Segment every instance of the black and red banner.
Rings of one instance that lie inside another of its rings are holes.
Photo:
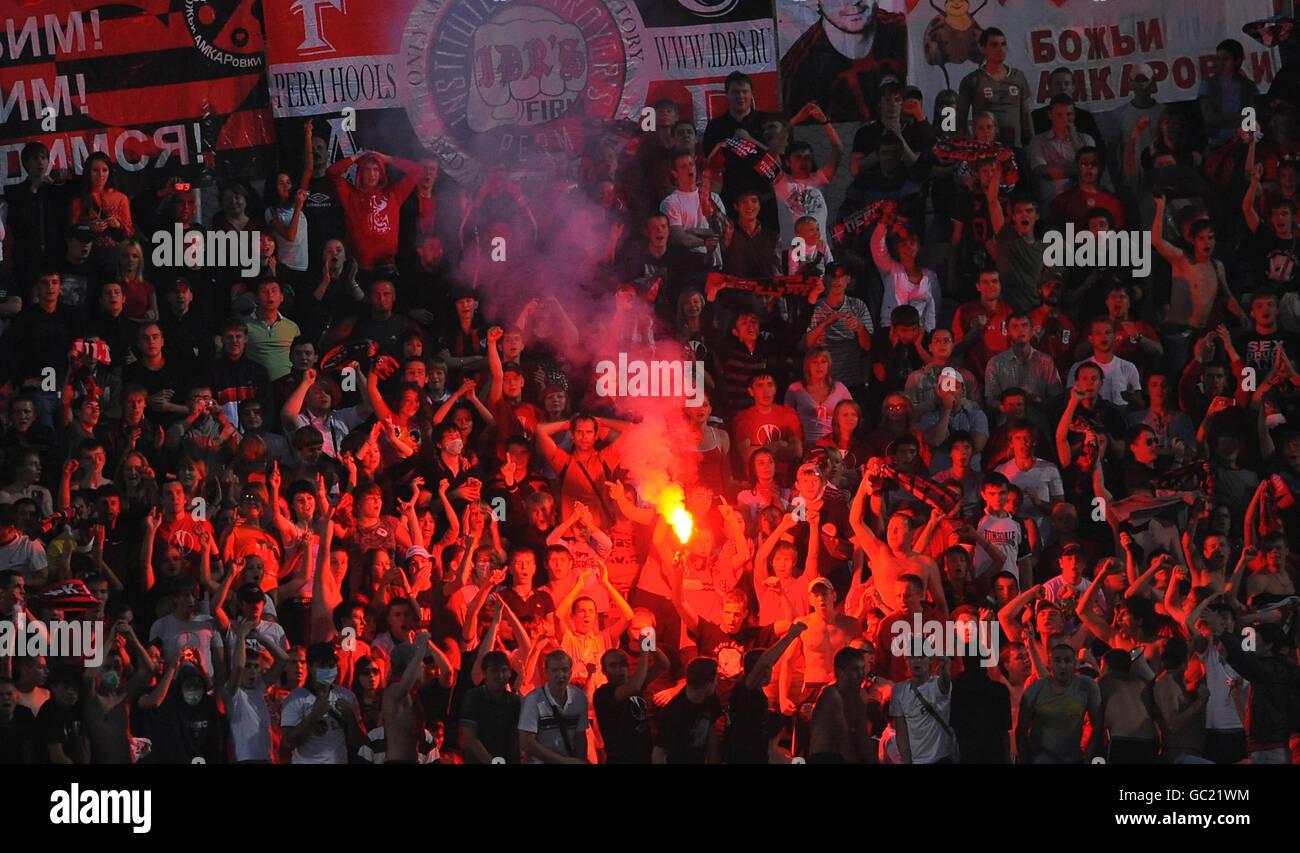
[[[265,48],[260,0],[26,0],[0,0],[0,184],[9,185],[22,180],[21,147],[35,139],[50,147],[52,169],[69,168],[78,171],[89,152],[109,153],[127,184],[153,170],[194,179],[217,165],[245,173],[269,150],[274,136],[265,76]]]

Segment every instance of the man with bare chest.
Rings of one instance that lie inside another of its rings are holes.
[[[782,659],[779,677],[779,695],[782,714],[795,715],[800,704],[790,695],[792,683],[796,676],[796,646],[802,657],[802,685],[801,694],[810,700],[820,688],[830,682],[833,676],[833,663],[837,648],[832,639],[831,627],[837,613],[835,591],[826,578],[818,578],[810,584],[808,599],[813,612],[794,621],[806,625],[806,631],[795,640],[790,650]]]
[[[387,750],[385,764],[415,764],[418,760],[418,750],[423,737],[424,721],[416,690],[426,678],[425,659],[430,653],[431,640],[428,631],[421,631],[411,645],[403,644],[396,647],[392,655],[393,673],[401,673],[400,679],[384,690],[381,711]]]
[[[1133,671],[1130,653],[1120,650],[1111,650],[1104,655],[1102,676],[1098,681],[1102,702],[1103,717],[1109,742],[1107,763],[1155,763],[1158,752],[1155,719],[1157,715],[1150,683],[1146,678]]]
[[[864,550],[881,603],[887,611],[898,609],[902,604],[905,585],[902,579],[906,575],[915,575],[923,580],[925,590],[940,609],[946,613],[948,607],[942,588],[942,579],[937,565],[929,556],[913,551],[915,519],[909,512],[897,512],[890,517],[886,531],[886,541],[882,542],[863,520],[863,505],[869,486],[869,477],[864,477],[855,495],[850,511],[850,520],[856,544]]]
[[[1209,219],[1203,219],[1193,223],[1186,229],[1191,249],[1184,250],[1164,239],[1165,200],[1162,195],[1155,198],[1155,215],[1151,233],[1152,245],[1172,265],[1172,286],[1169,306],[1162,331],[1166,364],[1180,370],[1187,363],[1192,341],[1206,330],[1214,319],[1214,311],[1220,288],[1224,288],[1228,310],[1240,316],[1244,313],[1235,299],[1228,291],[1222,263],[1213,259],[1216,242],[1215,230]]]
[[[871,736],[869,710],[873,703],[861,687],[866,674],[865,654],[861,650],[850,646],[841,649],[835,654],[834,663],[835,681],[824,688],[817,699],[812,718],[809,763],[875,763],[877,755],[876,745]]]

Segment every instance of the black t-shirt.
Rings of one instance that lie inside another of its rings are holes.
[[[727,138],[734,136],[737,130],[744,129],[754,140],[763,140],[763,124],[767,119],[767,114],[752,109],[743,119],[737,120],[728,112],[714,118],[707,124],[702,141],[701,147],[706,155]],[[771,195],[771,186],[769,182],[731,153],[727,153],[721,197],[725,205],[730,208],[741,191],[747,190],[759,193],[760,198]]]
[[[1241,355],[1246,365],[1255,369],[1258,383],[1262,384],[1272,370],[1279,348],[1283,348],[1292,361],[1300,355],[1300,336],[1279,329],[1272,334],[1261,334],[1253,329],[1247,332],[1241,332],[1234,336],[1234,346]]]
[[[308,196],[303,206],[303,213],[308,223],[309,256],[313,263],[321,257],[326,242],[332,238],[344,239],[345,233],[342,205],[334,195],[331,178],[323,176],[310,178],[308,186]]]
[[[635,694],[621,701],[617,700],[615,686],[607,683],[596,690],[593,699],[595,714],[605,746],[608,763],[646,764],[650,762],[653,745],[653,739],[648,717],[649,706],[642,695]]]
[[[1285,240],[1278,237],[1267,223],[1262,223],[1242,248],[1239,259],[1251,285],[1268,283],[1280,292],[1293,291],[1300,285],[1300,241],[1295,236]]]
[[[879,121],[864,123],[854,135],[851,152],[855,154],[859,153],[869,155],[878,151],[882,139],[888,131]],[[933,129],[928,121],[912,121],[901,128],[903,137],[913,151],[919,153],[933,147],[935,140]]]
[[[726,728],[723,744],[723,760],[729,764],[768,764],[768,745],[776,730],[774,722],[777,718],[769,709],[768,699],[762,688],[750,690],[742,680],[736,684],[732,691],[726,713]]]
[[[36,719],[28,707],[21,705],[16,705],[13,718],[7,725],[0,721],[0,765],[24,764],[33,763],[33,751],[40,750],[44,743],[35,737]]]
[[[52,699],[48,699],[42,706],[35,720],[35,737],[33,743],[34,763],[43,764],[50,764],[48,745],[61,744],[64,754],[76,764],[86,764],[86,758],[82,739],[83,723],[77,708],[64,708]]]
[[[987,197],[982,191],[959,193],[953,217],[963,224],[963,232],[962,237],[967,258],[971,265],[979,265],[981,257],[986,257],[988,253],[986,244],[996,238]],[[1011,219],[1010,206],[1006,197],[1000,195],[999,200],[1005,222]]]
[[[187,379],[182,370],[167,359],[159,370],[154,371],[146,367],[141,360],[126,366],[123,372],[123,385],[137,384],[144,387],[150,396],[164,390],[170,389],[174,392],[172,403],[183,404],[186,392],[185,384]],[[165,428],[183,416],[150,408],[148,412],[150,418]]]
[[[205,694],[197,705],[191,707],[183,701],[183,691],[174,684],[157,714],[152,719],[153,744],[152,755],[158,764],[189,764],[200,757],[207,763],[222,763],[227,760],[223,747],[225,720],[212,696]]]
[[[728,699],[734,686],[744,676],[743,667],[744,657],[752,649],[766,649],[778,640],[770,626],[745,625],[734,635],[726,634],[720,626],[706,619],[700,619],[694,634],[699,655],[715,659],[718,663],[718,696],[724,701]]]
[[[708,737],[716,721],[723,713],[721,703],[716,695],[708,696],[703,703],[691,703],[684,688],[674,697],[657,717],[659,731],[657,745],[667,753],[667,759],[669,764],[704,764],[707,757]]]
[[[968,668],[952,682],[951,726],[957,737],[962,761],[968,763],[988,764],[1005,763],[1008,759],[1007,748],[1003,746],[1003,738],[1008,736],[1012,725],[1009,690],[1007,686]]]
[[[499,700],[493,698],[485,685],[480,685],[466,692],[461,707],[459,719],[477,725],[477,737],[493,757],[503,757],[508,765],[520,763],[517,750],[511,750],[511,738],[518,725],[521,706],[520,696],[508,692]],[[463,758],[466,764],[480,764],[472,752],[466,751]]]
[[[88,314],[92,311],[99,296],[100,278],[97,268],[89,261],[78,263],[69,262],[66,258],[57,265],[63,284],[59,304],[79,312]]]

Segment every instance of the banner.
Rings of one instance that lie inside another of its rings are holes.
[[[1264,91],[1278,68],[1278,55],[1242,33],[1244,23],[1273,14],[1273,0],[1178,0],[985,0],[940,2],[916,0],[776,0],[784,108],[790,112],[815,99],[835,122],[875,117],[880,82],[892,78],[919,86],[925,94],[927,113],[938,91],[958,88],[960,81],[982,62],[977,40],[987,26],[1001,29],[1008,37],[1008,65],[1024,72],[1031,86],[1031,105],[1037,107],[1049,101],[1048,76],[1053,69],[1064,66],[1073,70],[1076,102],[1093,112],[1106,112],[1130,100],[1132,71],[1144,63],[1151,64],[1157,84],[1156,99],[1163,103],[1194,99],[1201,81],[1213,73],[1216,44],[1233,37],[1245,46],[1244,73]]]
[[[264,75],[264,43],[259,0],[40,0],[0,0],[0,184],[16,184],[24,178],[19,153],[25,143],[38,139],[50,148],[52,169],[79,169],[90,152],[105,151],[123,172],[123,185],[132,185],[131,174],[164,169],[165,174],[197,179],[201,166],[211,169],[218,162],[236,172],[247,171],[263,148],[274,140]]]
[[[751,74],[760,103],[775,105],[777,53],[770,0],[380,0],[364,4],[342,0],[275,0],[266,4],[271,104],[279,120],[321,116],[320,131],[329,130],[331,152],[347,154],[363,146],[409,155],[437,157],[442,171],[461,181],[475,181],[485,166],[505,162],[521,168],[544,165],[546,152],[577,154],[591,131],[613,119],[641,120],[643,106],[667,96],[702,129],[709,118],[727,109],[721,81],[734,69]]]

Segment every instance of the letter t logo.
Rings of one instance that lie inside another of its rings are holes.
[[[302,15],[304,28],[304,40],[298,47],[298,51],[303,55],[334,51],[334,46],[325,38],[323,22],[317,13],[317,6],[329,6],[342,13],[346,13],[346,0],[295,0],[289,11]]]

